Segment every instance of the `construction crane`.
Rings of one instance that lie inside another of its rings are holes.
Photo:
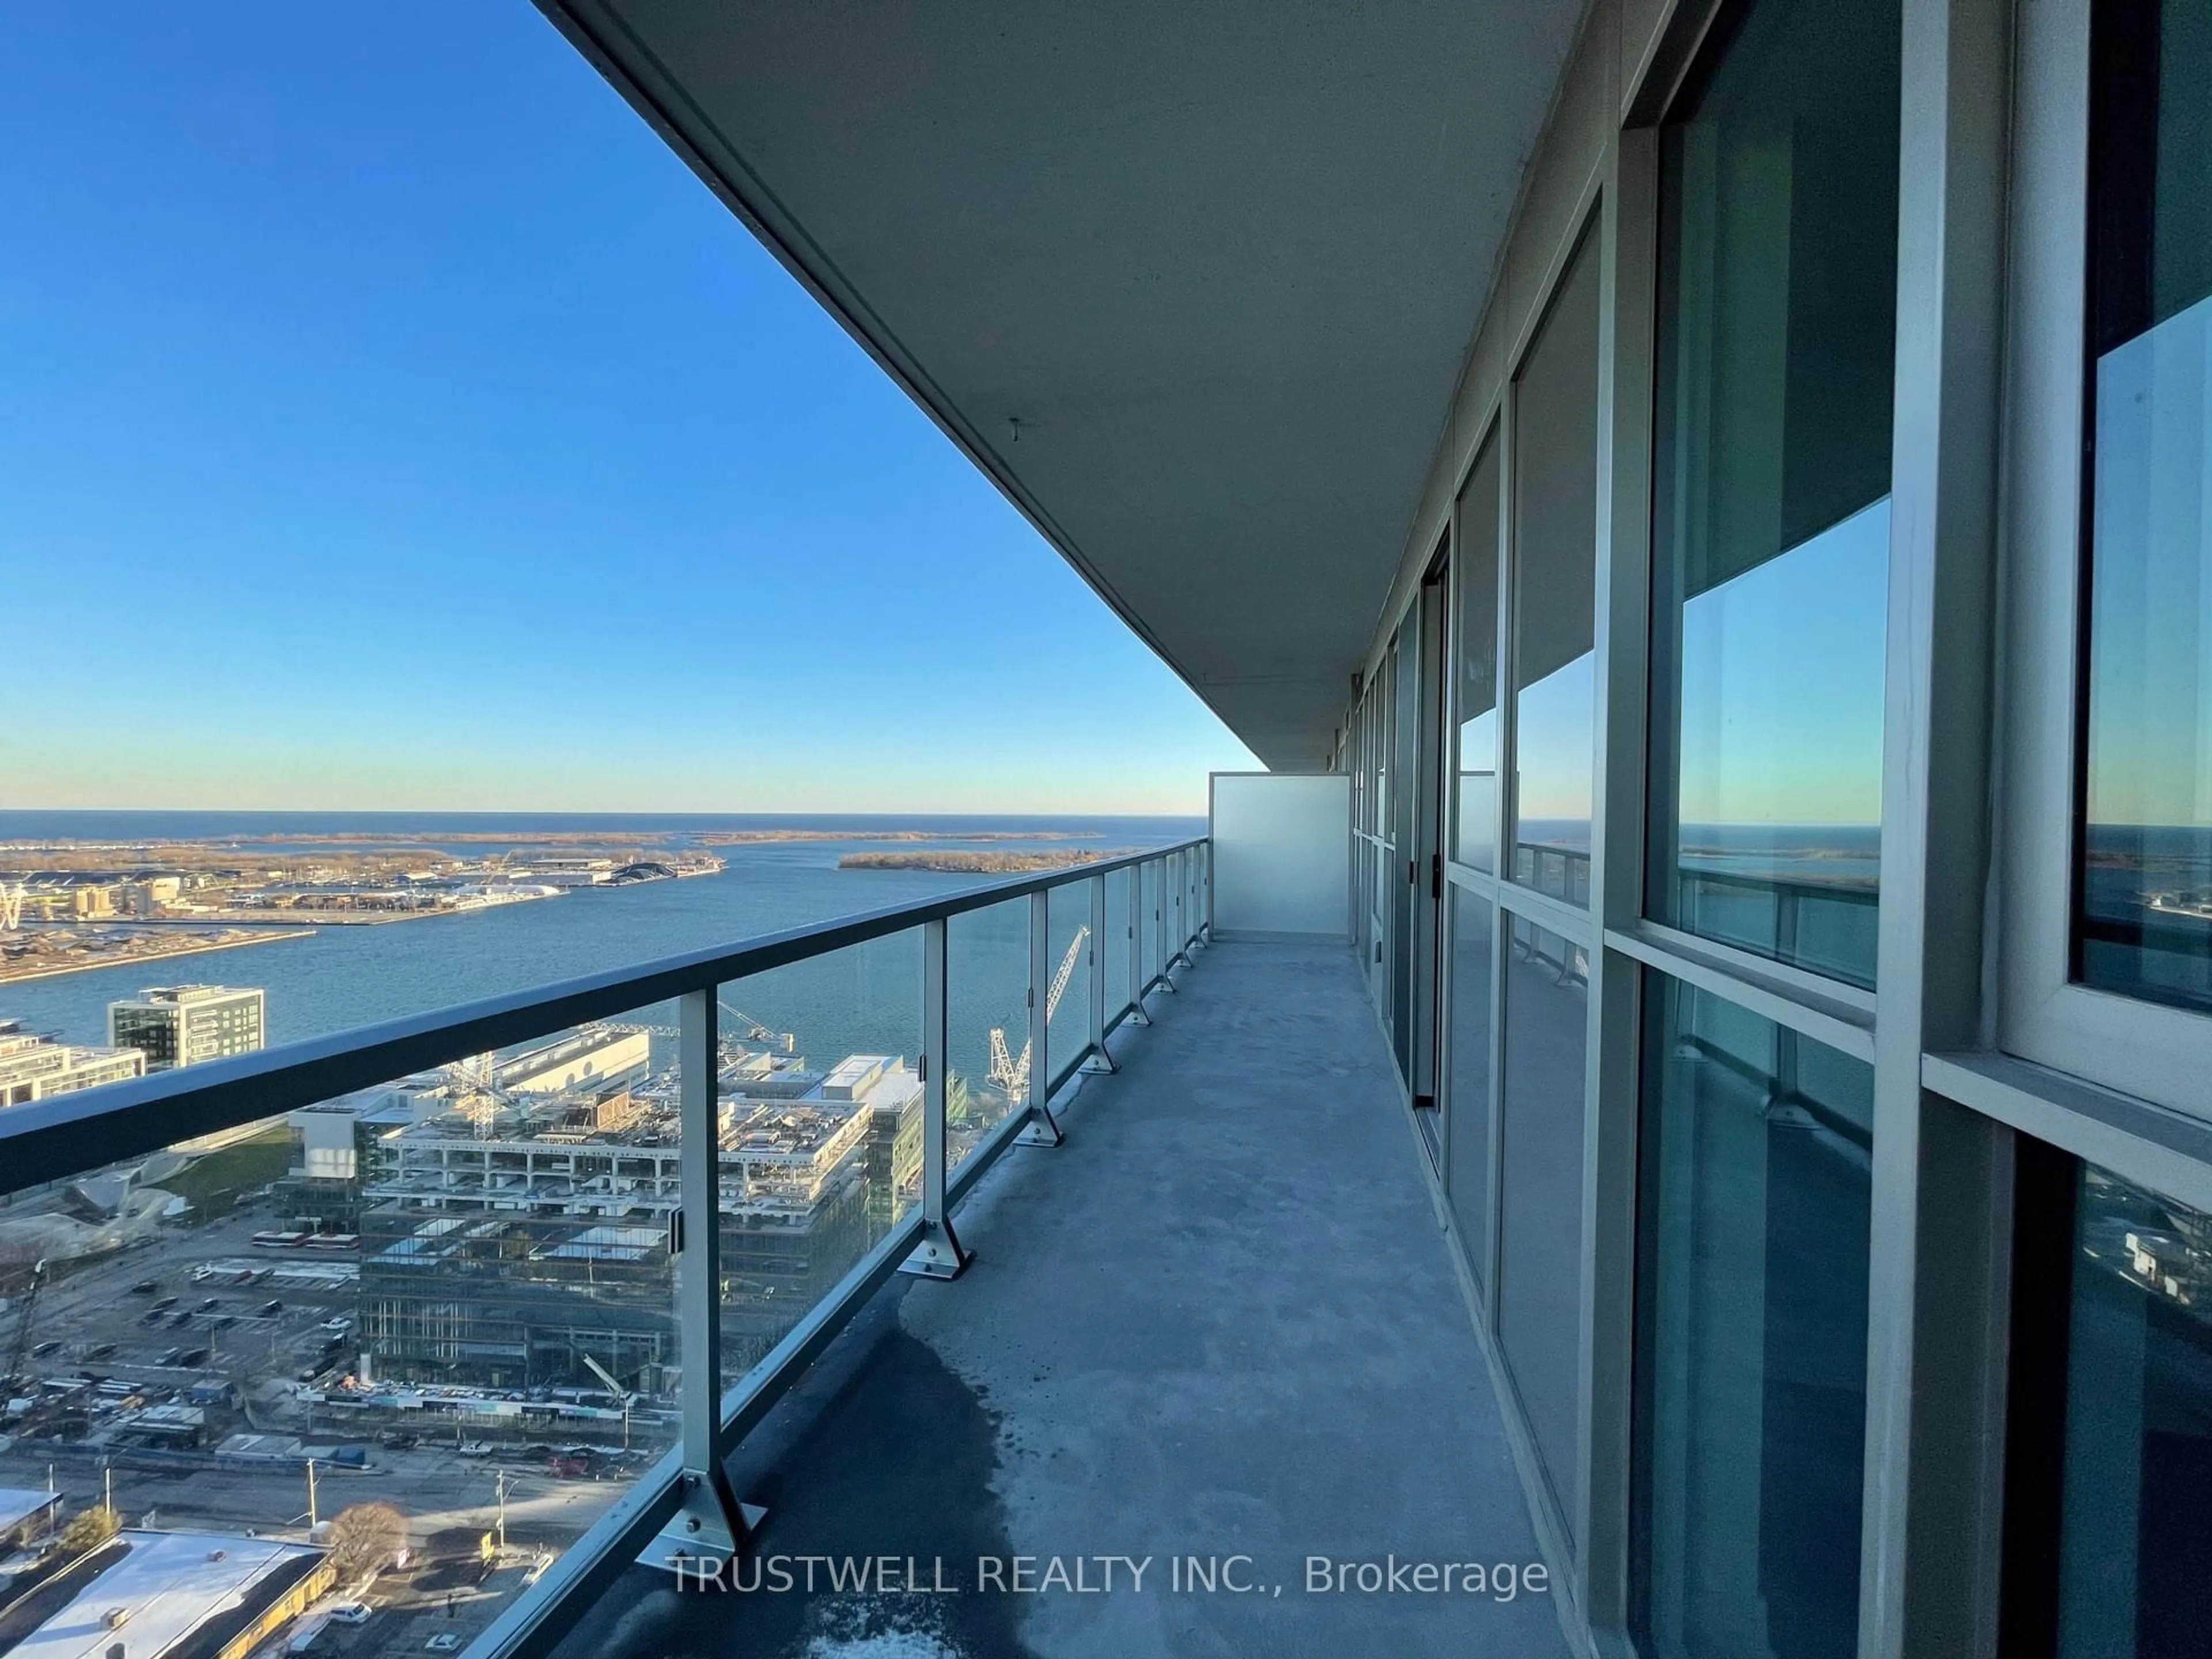
[[[588,1352],[579,1348],[577,1352],[583,1362],[603,1382],[615,1399],[623,1414],[623,1450],[629,1449],[631,1412],[638,1395],[619,1382],[611,1370]]]
[[[1033,1054],[1033,1039],[1026,1041],[1018,1059],[1011,1056],[1002,1028],[994,1028],[989,1034],[990,1061],[987,1074],[988,1080],[1001,1090],[1010,1103],[1018,1103],[1025,1097]],[[1079,926],[1049,986],[1046,1000],[1044,1020],[1048,1026],[1065,993],[1090,933],[1088,925]]]
[[[511,1094],[495,1082],[500,1061],[495,1053],[489,1051],[452,1063],[442,1068],[454,1086],[459,1109],[468,1118],[478,1139],[492,1139],[500,1111],[515,1106]]]
[[[17,1310],[17,1322],[5,1373],[11,1385],[19,1385],[25,1381],[23,1368],[32,1338],[40,1296],[48,1273],[49,1263],[43,1258],[35,1262],[29,1282]]]
[[[14,932],[19,928],[28,889],[24,882],[19,880],[12,883],[0,883],[0,933]]]

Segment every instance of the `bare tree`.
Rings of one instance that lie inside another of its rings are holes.
[[[331,1561],[342,1583],[356,1582],[393,1565],[407,1542],[406,1520],[400,1510],[389,1503],[374,1502],[353,1505],[341,1511],[331,1523],[329,1539]]]
[[[113,1538],[120,1528],[120,1519],[112,1509],[96,1504],[80,1512],[64,1527],[56,1540],[56,1547],[61,1554],[73,1558],[96,1550]]]

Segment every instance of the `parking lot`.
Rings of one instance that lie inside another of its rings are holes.
[[[214,1452],[231,1435],[249,1434],[328,1449],[331,1437],[293,1396],[304,1376],[338,1376],[355,1367],[356,1259],[349,1252],[258,1249],[252,1237],[281,1224],[265,1200],[198,1225],[164,1225],[145,1243],[85,1265],[54,1263],[41,1286],[21,1369],[40,1385],[40,1405],[12,1420],[0,1451],[0,1485],[58,1489],[70,1514],[111,1498],[127,1525],[309,1537],[308,1477],[296,1457],[271,1459],[265,1468]],[[362,1626],[329,1625],[314,1650],[360,1656],[422,1652],[433,1635],[472,1635],[548,1555],[556,1554],[619,1497],[627,1482],[622,1466],[595,1459],[586,1474],[521,1444],[464,1457],[453,1443],[391,1447],[369,1440],[362,1468],[318,1459],[312,1504],[323,1522],[357,1502],[389,1502],[405,1517],[413,1560],[405,1571],[384,1574],[366,1595],[373,1616]],[[189,1401],[204,1425],[164,1437],[133,1426]],[[0,1317],[0,1368],[16,1347],[16,1310]],[[487,1568],[483,1540],[498,1534],[503,1510],[507,1549]]]

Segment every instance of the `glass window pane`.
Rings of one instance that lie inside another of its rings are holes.
[[[1635,1631],[1647,1652],[1732,1659],[1851,1659],[1856,1650],[1870,1213],[1872,1069],[1740,1007],[1653,971],[1645,976],[1646,1081],[1641,1146],[1633,1507]]]
[[[1587,983],[1587,956],[1583,948],[1520,917],[1511,917],[1504,982],[1504,1121],[1498,1325],[1504,1353],[1561,1508],[1571,1515],[1577,1506],[1579,1348]]]
[[[1586,904],[1594,759],[1594,612],[1595,548],[1598,295],[1597,259],[1585,234],[1515,386],[1513,649],[1516,878]]]
[[[2197,0],[2098,4],[2093,14],[2091,234],[2089,611],[2084,816],[2076,896],[2075,974],[2098,988],[2195,1007],[2212,1007],[2212,15]]]
[[[1495,439],[1486,443],[1461,495],[1459,512],[1459,632],[1455,647],[1457,751],[1453,807],[1455,826],[1454,857],[1472,867],[1487,872],[1495,869],[1498,744],[1497,619],[1498,497],[1500,464]]]
[[[1455,885],[1452,889],[1449,1038],[1449,1071],[1444,1106],[1449,1116],[1449,1194],[1457,1224],[1480,1278],[1489,1279],[1491,1090],[1491,1004],[1493,909],[1490,901]]]
[[[1874,976],[1884,690],[1899,159],[1900,20],[1896,0],[1845,9],[1805,0],[1766,0],[1751,9],[1683,117],[1663,129],[1654,526],[1652,836],[1647,894],[1654,918],[1766,956],[1871,986]]]
[[[2212,1529],[2207,1524],[2204,1498],[2212,1480],[2212,1218],[2086,1165],[2080,1171],[2073,1261],[2062,1504],[2058,1650],[2060,1659],[2104,1659],[2106,1655],[2187,1655],[2212,1651]]]
[[[1030,900],[1022,896],[953,916],[947,922],[947,996],[949,1058],[946,1107],[948,1167],[957,1167],[1009,1114],[1023,1109],[1031,1054],[1028,1026]]]
[[[1105,1007],[1109,1024],[1132,1006],[1132,957],[1131,884],[1136,878],[1133,871],[1124,868],[1107,875],[1106,931],[1102,959],[1106,975]]]
[[[726,1376],[732,1377],[763,1358],[889,1231],[918,1197],[923,1150],[921,1076],[922,935],[915,929],[772,969],[725,986],[720,996],[721,1061],[719,1085],[721,1323]]]
[[[1049,915],[1048,963],[1053,977],[1048,981],[1048,1084],[1079,1064],[1090,1043],[1091,977],[1095,952],[1091,934],[1091,886],[1088,881],[1052,890],[1048,896]]]

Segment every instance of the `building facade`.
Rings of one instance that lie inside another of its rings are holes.
[[[0,1021],[0,1106],[18,1104],[143,1075],[146,1068],[146,1056],[136,1048],[113,1048],[61,1043],[23,1030],[18,1021]]]
[[[258,1051],[265,1042],[265,993],[258,988],[234,988],[201,984],[148,988],[137,999],[111,1002],[107,1013],[110,1044],[142,1051],[148,1071],[158,1071]]]
[[[2203,733],[2212,727],[2212,26],[2178,1],[1656,6],[1607,0],[1583,23],[1338,744],[1352,788],[1350,918],[1575,1635],[1656,1656],[2212,1652],[2200,1498],[2212,1462],[2212,837]]]

